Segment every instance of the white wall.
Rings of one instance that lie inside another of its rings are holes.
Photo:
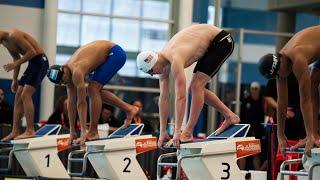
[[[37,8],[32,8],[17,6],[4,5],[0,5],[0,29],[8,30],[14,28],[16,28],[26,32],[33,36],[40,44],[42,41],[42,31],[43,23],[42,25],[43,19],[43,9]],[[4,47],[0,45],[0,65],[1,67],[6,64],[12,62],[12,58]],[[8,73],[0,69],[0,78],[5,79],[12,79],[12,72]],[[23,65],[20,71],[20,75],[25,71],[26,65]]]

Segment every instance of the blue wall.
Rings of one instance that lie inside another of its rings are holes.
[[[44,8],[44,0],[0,0],[0,4],[4,4],[8,5],[19,6],[35,8]]]

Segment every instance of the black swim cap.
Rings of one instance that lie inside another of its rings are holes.
[[[260,73],[268,79],[273,79],[277,77],[278,71],[280,67],[280,54],[267,54],[260,58],[260,59],[258,63]]]
[[[62,66],[58,65],[52,65],[47,72],[47,76],[50,81],[56,84],[61,84],[62,80],[63,73]]]

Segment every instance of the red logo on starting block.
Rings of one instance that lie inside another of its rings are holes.
[[[256,154],[261,152],[261,149],[260,140],[258,139],[254,140],[244,141],[240,141],[236,142],[236,147],[237,157],[239,158],[248,156]]]
[[[134,140],[136,141],[136,153],[138,154],[150,151],[158,148],[157,145],[157,138],[155,137],[152,137],[143,139],[138,139]]]
[[[69,145],[69,137],[65,137],[67,138],[57,138],[57,151],[60,152],[65,150],[71,148],[71,145]]]

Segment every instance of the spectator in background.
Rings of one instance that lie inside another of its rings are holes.
[[[288,91],[288,102],[288,106],[286,115],[285,132],[286,137],[290,140],[296,140],[303,139],[307,136],[306,135],[304,127],[304,123],[300,107],[299,87],[298,82],[293,73],[292,73],[287,77],[288,88],[291,91]],[[266,85],[264,97],[267,106],[271,107],[273,111],[271,115],[276,123],[276,110],[278,106],[277,103],[277,91],[276,80],[274,79],[270,79]]]
[[[250,94],[251,93],[247,90],[244,90],[243,95],[243,99],[245,99],[249,98]]]
[[[137,114],[135,115],[133,119],[133,123],[139,124],[143,123],[144,125],[143,133],[148,134],[152,134],[154,131],[150,121],[147,120],[143,118],[143,104],[141,100],[137,99],[133,101],[132,102],[131,104],[139,108],[139,110]]]
[[[67,95],[62,95],[64,96],[60,96],[55,105],[53,113],[50,116],[46,124],[60,124],[65,128],[69,128],[68,112],[67,109]]]
[[[262,124],[264,121],[264,102],[262,96],[261,98],[260,89],[260,84],[257,82],[252,82],[250,86],[250,95],[245,99],[243,101],[241,105],[241,111],[240,115],[241,123],[249,124],[252,126],[251,127],[248,134],[257,138],[257,139],[261,139],[264,135],[264,129]],[[262,156],[259,154],[252,156],[254,169],[256,170],[260,170]],[[249,158],[243,158],[239,160],[239,165],[240,169],[244,170],[246,167],[246,163]]]
[[[5,100],[5,93],[4,89],[0,87],[0,118],[1,116],[0,120],[0,124],[10,124],[12,125],[13,114],[13,110],[12,106],[9,105]]]
[[[114,114],[114,107],[108,104],[104,103],[102,106],[101,115],[100,114],[99,124],[103,124],[108,123],[109,125],[109,133],[111,133],[120,127],[123,123],[115,117],[114,118],[113,112]]]

